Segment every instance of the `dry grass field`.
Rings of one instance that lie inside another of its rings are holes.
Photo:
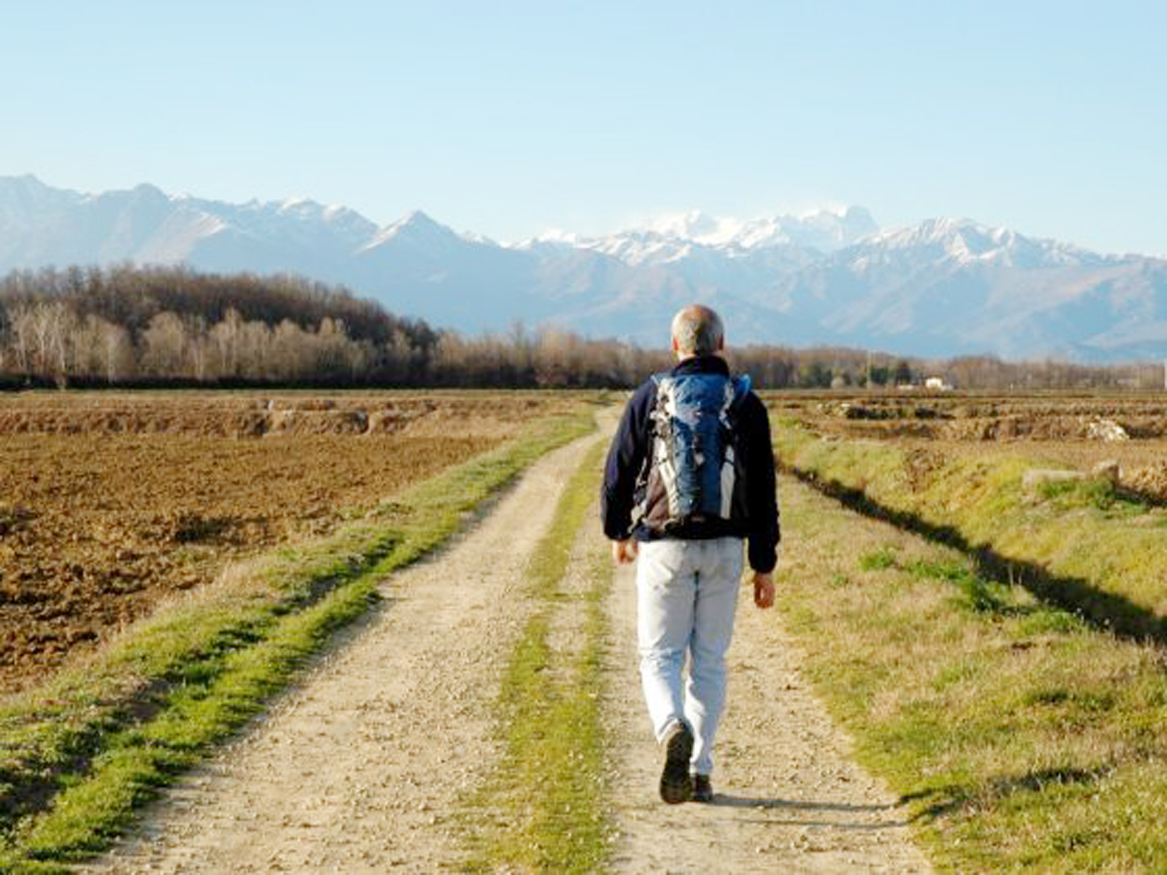
[[[375,393],[335,395],[31,393],[0,398],[0,692],[14,692],[44,677],[76,649],[90,647],[113,631],[149,613],[160,599],[211,581],[229,561],[311,534],[321,534],[413,483],[515,436],[524,423],[564,405],[564,400],[539,394]]]
[[[817,434],[841,439],[856,438],[891,441],[909,450],[922,470],[954,456],[1007,454],[1088,471],[1102,461],[1119,462],[1122,485],[1153,500],[1167,501],[1167,393],[1060,393],[1011,394],[894,392],[866,393],[858,391],[819,393],[764,393],[767,405],[775,417],[795,420]]]

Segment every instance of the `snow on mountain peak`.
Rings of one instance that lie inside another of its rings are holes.
[[[1053,240],[1027,237],[1005,227],[985,225],[966,218],[933,218],[912,226],[889,229],[868,237],[861,248],[882,250],[886,254],[898,252],[915,256],[922,251],[930,252],[932,258],[963,266],[975,264],[1026,267],[1059,267],[1098,263],[1103,257],[1074,246]],[[859,256],[868,260],[869,252]]]
[[[372,250],[387,244],[404,245],[417,250],[444,251],[460,242],[466,243],[477,242],[432,219],[429,215],[420,210],[414,210],[397,221],[381,229],[361,250],[365,251]]]
[[[933,245],[945,245],[952,236],[966,229],[989,232],[991,230],[967,219],[945,218],[929,218],[915,225],[885,229],[871,236],[867,242],[890,248],[906,248]]]
[[[434,220],[422,210],[413,210],[397,221],[391,224],[387,230],[395,234],[400,233],[431,233],[442,231],[453,234],[454,232]]]
[[[553,228],[545,231],[528,240],[523,241],[517,245],[521,248],[529,248],[533,245],[541,243],[556,244],[562,244],[572,246],[579,244],[582,238],[580,234],[557,228]]]
[[[302,207],[313,207],[318,206],[315,202],[303,197],[291,197],[278,202],[278,210],[281,212],[299,211]]]
[[[660,216],[639,227],[629,228],[614,234],[589,238],[559,233],[542,234],[532,242],[554,243],[595,250],[617,258],[632,266],[669,263],[688,256],[701,249],[717,250],[731,258],[743,256],[750,251],[773,247],[797,247],[831,253],[878,229],[868,212],[861,207],[850,206],[845,208],[822,209],[796,217],[788,215],[766,216],[748,219],[715,216],[696,210]]]
[[[645,230],[657,233],[663,236],[703,242],[712,242],[709,238],[724,243],[728,224],[737,220],[725,220],[711,216],[699,210],[691,210],[686,212],[675,214],[667,214],[650,221]]]

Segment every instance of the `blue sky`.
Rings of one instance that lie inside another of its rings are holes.
[[[588,233],[611,231],[656,214],[695,209],[742,218],[853,203],[866,206],[883,226],[904,225],[935,216],[967,217],[1102,250],[1167,254],[1167,51],[1167,4],[1152,2],[865,0],[671,2],[594,0],[585,3],[452,0],[285,2],[0,2],[0,176],[33,173],[50,185],[94,192],[152,182],[167,191],[233,201],[301,196],[351,206],[381,224],[419,208],[448,225],[509,241],[555,227]]]

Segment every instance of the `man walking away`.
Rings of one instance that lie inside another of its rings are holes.
[[[733,377],[724,358],[724,330],[718,314],[706,307],[692,304],[676,314],[672,324],[672,348],[678,363],[670,372],[655,375],[638,388],[627,406],[607,458],[601,501],[602,522],[617,564],[636,563],[637,629],[643,691],[655,736],[666,752],[659,793],[665,802],[712,801],[713,741],[725,700],[726,664],[743,564],[743,539],[747,540],[755,603],[760,609],[772,606],[774,597],[772,573],[776,563],[779,529],[774,463],[767,412],[745,377]]]

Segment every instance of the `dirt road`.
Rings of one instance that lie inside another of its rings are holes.
[[[571,444],[540,461],[476,528],[440,554],[386,581],[386,602],[248,733],[148,810],[138,833],[83,872],[358,872],[459,870],[465,861],[464,831],[474,829],[473,813],[458,812],[467,791],[485,779],[498,755],[492,734],[493,704],[510,647],[533,607],[522,593],[524,559],[542,535],[569,472],[577,465],[593,438]],[[613,730],[611,800],[618,836],[613,845],[612,870],[635,872],[927,872],[927,864],[910,842],[889,797],[845,757],[846,746],[797,676],[797,656],[786,646],[777,617],[742,603],[732,659],[731,703],[721,736],[716,805],[664,806],[654,795],[660,758],[644,719],[634,663],[632,580],[622,571],[612,589],[608,708]],[[569,574],[583,574],[596,553],[577,548]],[[591,521],[591,543],[603,550],[598,525]]]

